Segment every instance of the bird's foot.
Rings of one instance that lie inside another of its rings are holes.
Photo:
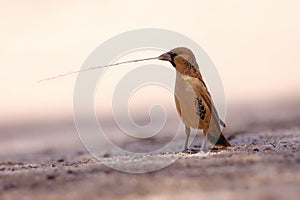
[[[200,151],[207,153],[209,150],[207,147],[202,145],[200,149]]]
[[[208,138],[205,138],[202,143],[200,150],[201,151],[205,153],[212,152],[218,152],[219,148],[217,147],[213,144],[206,139]]]
[[[180,152],[185,153],[188,151],[188,148],[185,148]]]

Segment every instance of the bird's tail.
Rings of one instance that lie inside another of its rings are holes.
[[[222,131],[218,138],[217,138],[213,135],[209,134],[208,133],[207,138],[212,144],[216,144],[214,145],[219,148],[223,148],[230,147],[231,145],[229,141],[227,139],[223,134]]]
[[[207,131],[206,130],[207,136],[207,140],[216,147],[220,148],[224,148],[232,146],[231,145],[227,139],[223,134],[221,130],[219,122],[220,122],[219,118],[215,109],[213,109],[212,117],[210,123],[210,125]]]
[[[227,139],[223,134],[221,130],[220,125],[223,125],[221,126],[225,125],[225,123],[219,119],[217,111],[213,103],[212,102],[211,109],[212,112],[209,129],[205,131],[207,135],[207,140],[216,147],[220,148],[224,148],[232,146],[231,145]],[[221,121],[221,124],[220,123]]]

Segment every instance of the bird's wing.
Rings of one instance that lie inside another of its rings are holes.
[[[226,126],[225,122],[220,119],[220,125],[225,128]]]
[[[203,80],[198,78],[194,78],[189,80],[189,81],[195,92],[196,95],[197,93],[196,104],[198,112],[197,113],[200,117],[203,116],[205,110],[209,109],[210,112],[207,114],[212,113],[214,113],[214,115],[218,116],[218,113],[215,107],[210,94]],[[227,127],[226,126],[225,122],[218,118],[219,124],[220,125],[223,127]],[[203,106],[208,108],[203,109]],[[213,109],[213,112],[210,111]],[[205,102],[202,102],[203,101]]]
[[[226,144],[226,140],[228,142],[224,136],[223,135],[221,131],[220,125],[225,125],[225,123],[219,119],[218,113],[215,107],[214,103],[208,90],[203,80],[201,79],[194,78],[188,80],[193,88],[200,104],[201,101],[201,105],[198,106],[198,112],[201,119],[201,115],[203,115],[205,109],[205,116],[204,123],[206,123],[206,128],[204,128],[204,133],[207,134],[209,140],[214,144],[220,143],[219,142],[219,138],[225,138],[224,145],[225,146],[229,146]]]

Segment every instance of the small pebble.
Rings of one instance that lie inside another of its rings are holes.
[[[52,180],[56,178],[56,176],[52,174],[48,174],[50,175],[47,175],[47,179],[50,180]]]
[[[65,161],[64,158],[61,158],[56,161],[58,162],[64,162]]]

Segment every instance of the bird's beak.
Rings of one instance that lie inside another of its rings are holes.
[[[157,58],[160,60],[169,61],[171,62],[172,60],[171,55],[169,53],[165,53],[161,55]]]

